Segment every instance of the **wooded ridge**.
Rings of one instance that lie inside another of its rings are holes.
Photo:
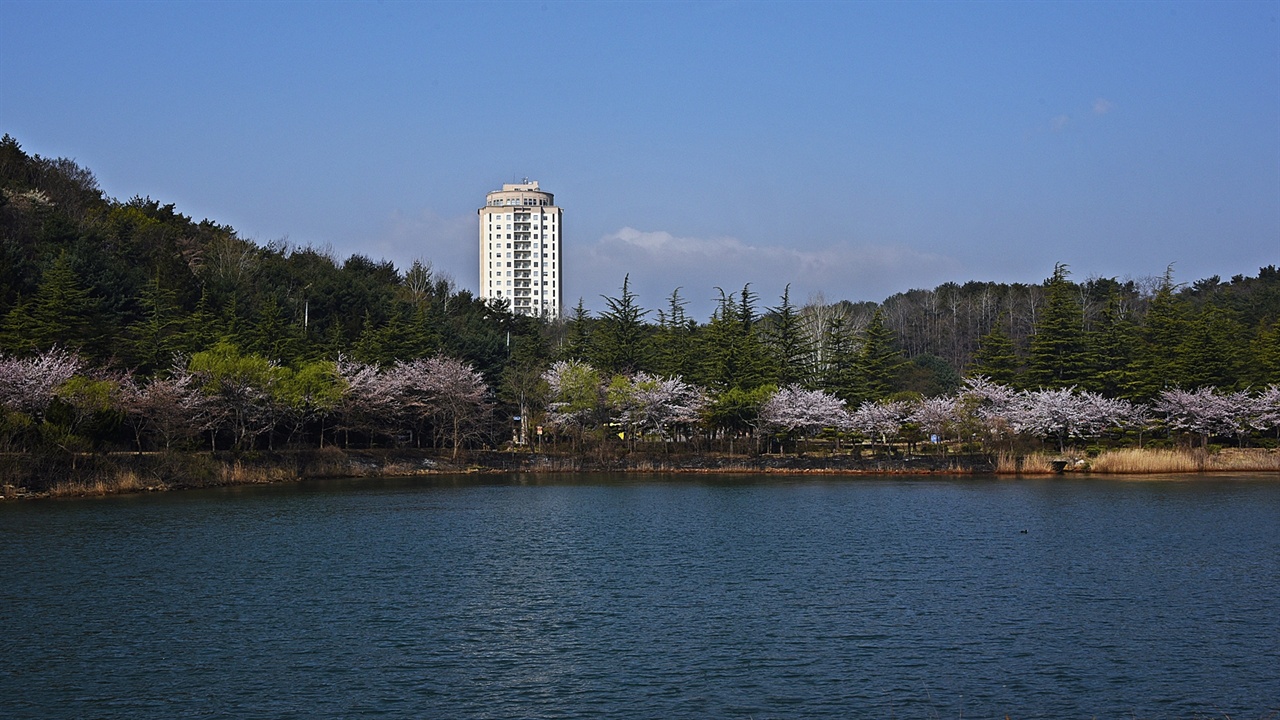
[[[788,291],[770,305],[747,286],[721,295],[715,310],[705,321],[688,316],[678,288],[659,309],[641,308],[625,277],[602,313],[588,313],[581,302],[562,320],[513,315],[502,303],[483,303],[423,260],[402,271],[391,263],[276,242],[261,247],[213,220],[196,221],[147,196],[121,201],[103,196],[92,173],[71,160],[29,155],[7,134],[0,141],[0,452],[187,449],[250,451],[285,447],[424,446],[461,450],[543,442],[573,453],[681,447],[700,452],[793,450],[815,440],[833,449],[931,440],[988,449],[1028,440],[1054,445],[1158,441],[1268,443],[1280,413],[1280,270],[1178,283],[1170,267],[1150,279],[1073,278],[1061,264],[1039,285],[967,282],[901,293],[879,302],[793,302]]]

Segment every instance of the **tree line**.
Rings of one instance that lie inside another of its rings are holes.
[[[1024,399],[1046,393],[1127,403],[1164,419],[1155,431],[1187,430],[1158,408],[1177,391],[1265,404],[1269,387],[1280,382],[1280,270],[1178,284],[1171,269],[1151,279],[1073,278],[1062,264],[1041,284],[955,283],[897,294],[880,303],[793,301],[788,290],[769,303],[748,287],[719,290],[715,310],[705,322],[690,316],[679,288],[657,309],[641,308],[625,277],[603,312],[589,313],[581,300],[562,320],[514,315],[504,303],[484,303],[423,260],[402,271],[391,263],[278,241],[260,245],[209,219],[198,222],[146,196],[120,201],[105,197],[91,172],[72,161],[28,154],[7,134],[0,143],[0,442],[11,451],[42,447],[155,449],[178,446],[244,450],[327,444],[419,445],[449,448],[534,442],[538,426],[573,447],[684,442],[705,450],[737,442],[756,448],[769,433],[794,440],[828,430],[884,440],[930,425],[913,415],[929,401],[961,400],[977,377]],[[785,409],[826,406],[832,422],[786,419]],[[1214,424],[1210,436],[1266,434],[1257,421],[1245,431]],[[896,407],[897,430],[866,419],[886,407]],[[1045,438],[1077,437],[1072,430],[1056,430]],[[863,418],[853,425],[830,408]],[[1013,433],[1033,424],[1005,421]]]

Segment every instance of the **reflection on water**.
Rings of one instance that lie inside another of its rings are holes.
[[[1280,482],[1247,478],[1171,478],[1165,481],[621,476],[473,476],[328,482],[0,506],[0,596],[7,624],[0,636],[0,717],[635,717],[1265,717],[1280,704]]]

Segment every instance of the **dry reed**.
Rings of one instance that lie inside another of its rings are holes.
[[[1209,471],[1258,471],[1267,472],[1280,471],[1280,450],[1228,448],[1210,455],[1205,469]]]
[[[221,484],[232,485],[255,484],[261,484],[297,480],[297,473],[291,467],[281,467],[249,465],[239,462],[228,463],[220,466],[219,477]]]
[[[47,496],[56,498],[67,497],[96,496],[157,489],[148,484],[134,471],[127,469],[121,469],[115,472],[87,479],[62,481],[53,485],[47,491]]]
[[[1002,452],[996,455],[996,474],[1051,474],[1055,472],[1053,465],[1053,458],[1042,453],[1034,453],[1023,455]]]
[[[1208,454],[1202,450],[1183,450],[1127,448],[1105,451],[1092,460],[1089,467],[1090,472],[1109,474],[1147,474],[1221,472],[1228,471],[1271,472],[1280,471],[1280,451],[1260,449],[1226,449]]]
[[[1089,470],[1094,473],[1117,474],[1181,473],[1191,473],[1200,472],[1206,469],[1203,454],[1180,450],[1154,449],[1126,448],[1104,451],[1091,461]]]

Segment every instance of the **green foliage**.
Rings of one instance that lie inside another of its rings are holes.
[[[1247,366],[1246,383],[1258,386],[1264,386],[1270,384],[1280,384],[1280,319],[1267,325],[1261,325],[1250,344],[1250,353],[1253,359]]]
[[[686,302],[680,295],[680,288],[676,288],[669,297],[667,310],[658,312],[659,318],[658,327],[650,338],[654,349],[652,362],[654,371],[665,377],[679,376],[692,378],[699,375],[699,361],[697,349],[698,337],[698,326],[695,320],[689,318],[685,311]]]
[[[592,322],[581,298],[567,321],[567,333],[565,343],[560,354],[562,359],[579,362],[586,362],[590,359],[592,352]]]
[[[1247,337],[1242,326],[1228,310],[1207,304],[1187,325],[1187,333],[1178,347],[1182,369],[1180,385],[1185,388],[1215,387],[1224,390],[1237,389],[1248,352]]]
[[[67,449],[90,447],[121,424],[122,417],[117,400],[118,384],[110,380],[77,375],[71,378],[58,388],[56,397],[46,413],[44,433]]]
[[[98,303],[82,285],[78,276],[71,266],[71,257],[64,251],[43,274],[38,290],[30,302],[20,304],[8,313],[3,324],[4,346],[22,352],[33,352],[50,349],[55,346],[79,350],[97,351],[102,340],[99,321]]]
[[[893,332],[885,326],[883,312],[877,309],[864,333],[864,340],[858,363],[865,400],[876,401],[887,398],[897,390],[899,372],[906,363],[900,351],[896,348]]]
[[[109,373],[135,372],[139,387],[168,374],[183,356],[215,395],[221,378],[241,377],[243,387],[268,393],[285,417],[306,405],[321,414],[334,389],[325,363],[343,356],[386,365],[444,354],[470,363],[497,389],[503,415],[540,412],[548,401],[542,375],[553,358],[593,362],[609,375],[640,370],[685,377],[718,397],[708,415],[716,428],[748,431],[752,393],[773,383],[825,388],[853,405],[907,391],[931,396],[952,390],[959,368],[1010,385],[1076,386],[1110,396],[1149,401],[1165,387],[1257,388],[1280,379],[1280,269],[1264,266],[1255,277],[1207,278],[1181,288],[1168,273],[1150,295],[1141,282],[1100,279],[1072,283],[1060,264],[1042,286],[976,282],[905,291],[877,303],[815,303],[797,311],[786,287],[777,306],[760,316],[751,286],[725,294],[705,324],[689,316],[678,288],[651,323],[625,277],[620,297],[606,297],[607,310],[593,319],[581,301],[566,319],[553,321],[515,316],[503,304],[483,303],[420,260],[401,274],[392,263],[357,255],[342,260],[323,250],[280,242],[260,246],[209,220],[193,221],[171,205],[140,196],[121,202],[103,196],[92,173],[69,160],[28,155],[9,135],[0,141],[0,352],[27,356],[55,345],[78,350],[89,364]],[[43,431],[106,437],[110,418],[75,417],[69,395],[52,411],[59,424],[7,411],[2,419],[10,445],[21,445]],[[287,425],[294,421],[272,416],[260,421]],[[245,439],[256,431],[245,418]]]
[[[997,322],[980,341],[979,348],[968,371],[969,376],[985,376],[995,382],[1012,387],[1020,386],[1020,373],[1021,361],[1017,354],[1013,341],[1003,329],[1003,323]]]
[[[1076,286],[1067,280],[1068,272],[1064,264],[1059,263],[1045,285],[1046,303],[1035,325],[1035,332],[1030,344],[1026,382],[1027,386],[1054,389],[1079,385],[1086,377],[1085,335],[1083,313],[1076,296]]]
[[[126,329],[131,363],[137,370],[145,374],[150,374],[170,366],[182,346],[183,320],[176,293],[162,284],[158,272],[151,282],[143,288],[139,301],[142,309],[141,317]]]
[[[1081,384],[1082,388],[1111,397],[1123,396],[1134,380],[1133,358],[1138,339],[1137,330],[1133,323],[1122,311],[1120,294],[1113,292],[1107,299],[1105,307],[1092,328],[1086,335],[1087,352],[1085,356],[1086,369]]]
[[[1131,399],[1149,401],[1167,387],[1180,387],[1184,379],[1185,364],[1179,351],[1189,327],[1189,303],[1175,294],[1170,272],[1166,272],[1163,282],[1151,299],[1133,356],[1133,371],[1127,394]]]
[[[846,320],[841,314],[831,319],[826,328],[822,342],[824,349],[825,361],[820,381],[821,388],[855,406],[868,395],[859,370],[859,345]]]
[[[733,294],[726,294],[720,289],[720,304],[702,336],[703,364],[697,380],[714,391],[754,388],[768,383],[773,374],[769,353],[755,331],[754,295],[749,292],[749,287],[744,287],[742,303],[737,302]]]
[[[814,349],[809,342],[809,335],[804,326],[804,321],[790,300],[790,284],[785,287],[779,306],[770,309],[770,321],[765,335],[772,355],[773,364],[776,369],[775,380],[779,386],[797,384],[807,388],[812,386],[814,381],[811,359]]]
[[[899,374],[898,384],[901,389],[892,395],[891,399],[901,399],[905,395],[912,395],[920,397],[934,397],[952,394],[960,387],[962,380],[957,371],[938,356],[925,354],[919,356],[904,364]]]
[[[734,432],[745,432],[754,431],[758,423],[760,411],[766,401],[777,392],[777,385],[767,384],[752,388],[732,387],[713,398],[706,411],[708,426]]]
[[[624,278],[621,296],[617,298],[604,296],[609,309],[602,314],[591,339],[591,355],[593,364],[606,374],[635,372],[649,369],[650,345],[648,341],[649,330],[643,320],[648,311],[641,309],[636,302],[636,295],[629,290],[629,275]]]

